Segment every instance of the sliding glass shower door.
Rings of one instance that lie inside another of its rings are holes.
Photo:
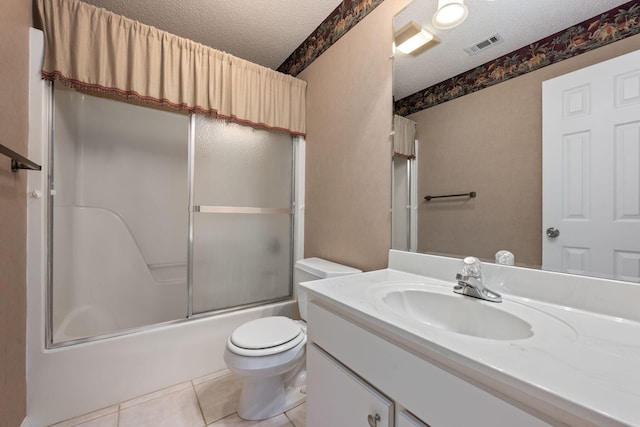
[[[193,207],[193,250],[192,254],[193,314],[286,298],[291,295],[293,200],[293,140],[289,134],[251,128],[209,117],[195,116],[195,139]]]
[[[187,317],[188,193],[188,116],[166,112],[84,94],[60,85],[54,85],[54,131],[51,143],[49,217],[50,342],[55,343],[111,334],[151,324]]]
[[[48,268],[47,347],[121,334],[163,322],[188,319],[195,314],[231,309],[289,298],[292,293],[294,152],[294,141],[290,134],[257,129],[205,116],[190,116],[162,111],[84,94],[57,84],[53,91],[49,160],[48,235]]]

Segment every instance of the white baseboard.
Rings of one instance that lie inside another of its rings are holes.
[[[25,417],[25,418],[21,424],[20,427],[30,427],[30,423],[29,422],[28,417]]]

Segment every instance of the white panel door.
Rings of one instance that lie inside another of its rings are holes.
[[[392,427],[394,418],[393,402],[384,396],[314,344],[308,346],[307,355],[308,396],[306,405],[307,415],[307,427],[352,427],[356,426],[387,427]]]
[[[543,82],[543,269],[640,282],[640,50]],[[556,229],[559,233],[556,237],[550,237]]]

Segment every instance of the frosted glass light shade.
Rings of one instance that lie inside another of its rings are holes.
[[[405,54],[416,55],[422,52],[438,42],[434,35],[414,22],[412,21],[408,23],[395,33],[394,40],[396,50]]]
[[[441,29],[448,29],[456,27],[464,21],[468,14],[468,9],[464,4],[463,0],[438,0],[438,8],[433,17],[432,22],[435,27]]]
[[[433,35],[429,33],[424,29],[417,34],[412,37],[397,47],[400,52],[407,54],[411,53],[432,40],[433,40]]]

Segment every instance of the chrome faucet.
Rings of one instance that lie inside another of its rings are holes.
[[[481,274],[480,261],[474,257],[466,257],[463,261],[463,273],[457,273],[456,278],[458,284],[454,286],[454,292],[464,295],[493,302],[501,302],[502,298],[500,294],[491,290],[484,285]]]

